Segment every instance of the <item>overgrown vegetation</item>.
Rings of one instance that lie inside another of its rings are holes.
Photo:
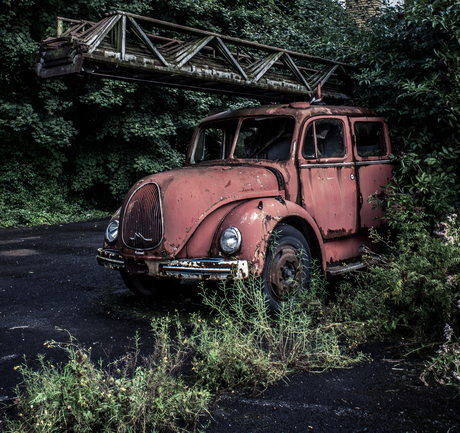
[[[460,241],[459,222],[456,214],[449,215],[445,222],[438,224],[435,237],[422,209],[416,208],[412,202],[404,206],[392,208],[392,216],[389,229],[397,231],[393,240],[390,234],[387,238],[373,231],[372,240],[383,248],[382,255],[372,254],[368,258],[374,262],[368,271],[356,275],[342,287],[337,306],[344,318],[366,321],[369,334],[376,337],[399,331],[411,337],[438,338],[446,322],[459,329],[460,319],[457,303],[460,298]]]
[[[137,345],[122,358],[106,366],[91,360],[91,349],[82,348],[70,335],[70,343],[47,342],[49,347],[59,347],[67,352],[68,360],[64,365],[53,365],[50,360],[45,360],[43,356],[39,357],[40,366],[39,370],[32,370],[26,363],[19,367],[24,379],[25,393],[20,396],[18,402],[19,417],[17,421],[7,423],[7,432],[58,432],[62,431],[77,432],[143,432],[155,430],[183,430],[181,427],[194,422],[204,413],[212,397],[205,388],[195,385],[186,386],[183,380],[177,373],[186,352],[171,353],[170,339],[164,326],[154,327],[157,338],[156,352],[147,358],[139,360],[139,349]]]
[[[431,361],[426,364],[426,368],[421,377],[425,384],[427,384],[426,379],[432,376],[438,382],[443,385],[451,385],[455,386],[460,390],[460,343],[454,333],[452,327],[447,323],[444,328],[444,336],[446,341],[440,346],[436,354]],[[460,300],[458,306],[460,311]]]
[[[408,206],[408,194],[418,207],[424,207],[425,216],[438,223],[443,213],[451,213],[460,206],[458,170],[460,163],[460,139],[458,133],[460,120],[460,29],[458,25],[460,18],[460,2],[456,0],[406,0],[404,8],[388,11],[376,19],[370,20],[360,45],[352,56],[360,71],[355,77],[358,81],[356,90],[358,104],[373,107],[387,116],[392,140],[398,193],[390,198],[389,205],[396,202]]]
[[[347,340],[355,337],[357,327],[361,327],[363,323],[334,324],[323,319],[314,285],[311,295],[304,302],[282,311],[275,317],[269,312],[259,281],[251,280],[223,288],[223,297],[204,290],[203,302],[210,310],[204,314],[195,313],[184,321],[179,314],[157,318],[151,321],[156,343],[152,353],[142,358],[139,354],[139,341],[125,357],[108,365],[91,361],[91,349],[82,348],[71,336],[69,343],[47,342],[50,347],[59,347],[67,352],[68,360],[64,365],[56,365],[40,356],[40,368],[34,371],[25,364],[18,366],[24,378],[24,390],[18,389],[17,408],[19,415],[16,420],[7,422],[6,432],[50,432],[69,431],[80,432],[103,431],[110,432],[185,431],[196,426],[200,418],[205,415],[213,397],[221,390],[249,388],[260,390],[283,377],[290,371],[301,369],[317,370],[347,367],[362,359],[362,355],[350,351]]]

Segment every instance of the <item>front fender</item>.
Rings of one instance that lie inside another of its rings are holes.
[[[263,198],[244,202],[232,209],[222,221],[219,228],[216,233],[212,254],[215,257],[222,257],[229,258],[220,251],[219,244],[220,236],[225,229],[231,226],[235,226],[241,231],[242,237],[242,244],[239,252],[234,255],[240,260],[247,260],[253,264],[253,269],[256,275],[260,275],[264,267],[265,257],[270,237],[277,224],[284,221],[296,221],[298,225],[302,225],[315,235],[321,251],[324,251],[320,232],[314,220],[303,208],[292,202],[274,198]],[[325,257],[322,258],[325,264]]]

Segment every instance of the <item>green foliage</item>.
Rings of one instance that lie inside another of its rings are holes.
[[[454,334],[453,330],[447,323],[444,328],[444,335],[446,340],[439,348],[436,354],[427,365],[420,378],[426,383],[426,379],[432,375],[436,381],[443,384],[456,386],[460,392],[460,343]],[[460,310],[460,299],[459,301],[458,307]]]
[[[460,142],[458,134],[460,119],[460,41],[459,34],[460,4],[459,0],[410,0],[399,10],[390,10],[367,24],[370,31],[365,33],[360,47],[352,57],[358,63],[359,71],[355,77],[358,82],[358,104],[370,106],[387,115],[390,127],[400,192],[409,194],[416,199],[417,205],[425,207],[428,218],[436,219],[444,212],[451,212],[460,205],[458,170],[460,163]]]
[[[186,431],[187,424],[195,422],[206,409],[210,401],[210,393],[196,385],[186,386],[181,378],[176,375],[176,363],[183,352],[171,357],[170,340],[164,333],[169,327],[161,326],[156,328],[157,344],[155,353],[144,359],[139,359],[138,340],[134,349],[122,358],[107,366],[96,364],[91,360],[91,348],[85,350],[71,335],[69,343],[48,342],[48,347],[58,347],[67,352],[68,360],[64,365],[54,365],[39,354],[40,369],[36,371],[28,367],[26,363],[17,367],[22,374],[25,388],[25,392],[18,391],[18,409],[21,416],[15,421],[9,421],[7,427],[9,432],[59,432],[63,431],[84,432],[121,432]]]
[[[401,195],[399,205],[391,209],[391,225],[399,227],[394,240],[383,237],[376,232],[371,233],[374,242],[381,245],[385,253],[381,255],[371,254],[370,259],[375,261],[366,272],[358,274],[352,279],[344,284],[338,298],[338,306],[343,318],[366,321],[369,333],[375,336],[379,336],[394,332],[405,332],[412,336],[425,336],[437,338],[445,323],[451,323],[456,330],[460,325],[457,303],[460,298],[460,240],[459,221],[456,214],[447,217],[446,221],[437,225],[435,229],[436,238],[432,235],[433,229],[427,221],[423,209],[415,208],[413,202],[407,203],[408,195]]]
[[[0,227],[7,227],[19,225],[35,225],[59,223],[108,216],[105,212],[92,208],[89,204],[84,204],[79,200],[69,198],[70,194],[67,188],[56,180],[41,176],[34,169],[33,165],[27,165],[23,163],[11,162],[3,166],[3,170],[0,174],[0,212],[2,216]]]

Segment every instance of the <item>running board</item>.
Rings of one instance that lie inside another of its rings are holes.
[[[334,276],[366,268],[379,262],[378,258],[372,258],[372,259],[368,257],[366,262],[359,261],[351,263],[345,263],[342,265],[336,265],[332,266],[330,265],[326,266],[326,271],[328,275]]]
[[[326,271],[329,275],[334,276],[361,269],[367,266],[365,263],[361,262],[354,262],[356,263],[343,264],[345,265],[328,266],[326,267]]]

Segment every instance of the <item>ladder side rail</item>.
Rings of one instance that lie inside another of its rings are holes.
[[[207,31],[164,21],[153,18],[142,16],[121,11],[118,11],[110,13],[108,15],[121,14],[131,16],[138,21],[142,21],[152,23],[158,28],[175,31],[182,33],[199,36],[213,36],[221,38],[221,40],[230,43],[269,52],[280,52],[287,53],[292,57],[301,58],[315,62],[330,65],[340,65],[346,67],[350,67],[345,63],[331,60],[313,56],[306,54],[280,48],[266,45],[233,37]]]

